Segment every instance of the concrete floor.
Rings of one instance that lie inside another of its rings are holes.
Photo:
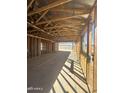
[[[28,93],[89,93],[87,85],[86,80],[83,73],[79,63],[75,52],[55,52],[57,53],[46,54],[42,55],[42,56],[30,59],[28,59],[28,81],[27,79],[28,87]]]
[[[71,52],[57,52],[55,53],[45,54],[41,56],[30,59],[28,59],[27,70],[27,81],[28,93],[48,93],[50,91],[50,87],[51,88],[59,73],[62,68],[62,67],[67,59],[70,53]]]

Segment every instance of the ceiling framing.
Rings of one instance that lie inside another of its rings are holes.
[[[86,25],[87,25],[91,12],[96,2],[96,0],[28,0],[27,3],[27,34],[33,36],[44,38],[47,40],[58,41],[73,41],[77,40],[78,37],[80,37],[81,33]]]

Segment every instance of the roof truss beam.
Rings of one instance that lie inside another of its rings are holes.
[[[69,2],[73,0],[57,0],[57,1],[47,5],[47,6],[42,7],[28,13],[28,16],[30,16],[34,14],[39,13],[46,10],[53,8],[58,6]]]
[[[62,25],[58,26],[48,27],[44,28],[46,30],[50,29],[63,28],[63,27],[68,28],[81,28],[78,26],[82,26],[80,25]]]
[[[27,34],[27,36],[37,38],[42,39],[48,41],[55,42],[55,41],[48,39],[37,36],[31,34]]]
[[[35,0],[31,0],[27,7],[27,11],[29,8],[30,6],[31,8],[31,6]]]
[[[87,9],[77,8],[72,9],[66,8],[61,9],[63,8],[54,8],[49,11],[56,12],[60,12],[73,13],[74,12],[76,14],[80,14],[84,13],[85,14],[90,12],[91,11]]]
[[[48,10],[46,10],[36,21],[37,24],[48,12]]]
[[[29,25],[34,28],[37,30],[35,31],[40,31],[44,33],[49,35],[54,36],[53,34],[48,33],[42,29],[28,22],[27,21],[28,25]]]
[[[65,17],[53,19],[50,20],[37,23],[35,24],[38,25],[45,24],[46,23],[59,21],[70,19],[72,18],[83,17],[82,21],[84,19],[85,20],[84,16],[86,15],[82,14],[81,15],[77,15]]]

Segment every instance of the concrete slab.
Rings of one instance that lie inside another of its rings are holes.
[[[57,52],[55,53],[45,54],[41,56],[33,58],[27,60],[27,81],[28,93],[48,93],[50,90],[52,86],[60,72],[70,53],[71,52]]]

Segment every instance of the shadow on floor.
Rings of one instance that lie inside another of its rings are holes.
[[[54,92],[51,88],[51,91],[48,93],[89,93],[88,90],[89,89],[85,87],[87,87],[86,77],[85,79],[84,76],[83,72],[79,71],[81,70],[80,64],[77,62],[71,59],[68,59],[64,65],[63,68],[59,74],[58,79],[57,77],[56,81],[53,86],[54,88]],[[83,92],[80,92],[81,91]]]

